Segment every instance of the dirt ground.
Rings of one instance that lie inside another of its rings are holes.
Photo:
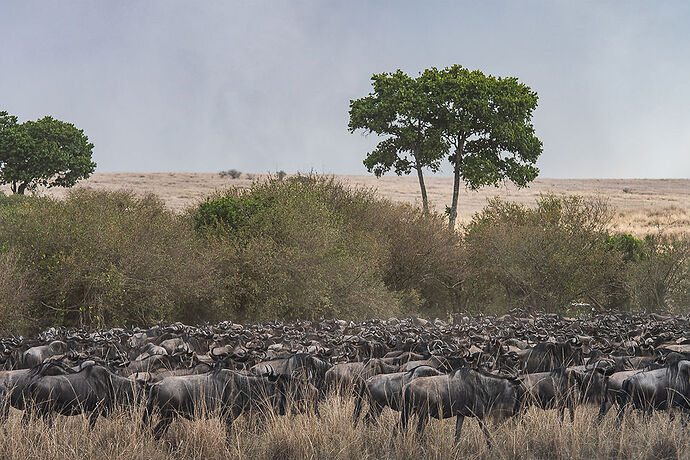
[[[562,195],[575,194],[605,198],[616,212],[613,225],[615,229],[640,234],[661,230],[672,233],[690,232],[690,179],[545,179],[535,180],[528,189],[519,189],[511,185],[484,188],[479,191],[462,190],[459,204],[459,222],[465,222],[485,205],[489,198],[496,196],[528,205],[533,205],[540,194],[551,193]],[[244,174],[238,180],[212,173],[95,173],[92,177],[76,186],[102,190],[129,189],[141,193],[153,192],[162,198],[173,210],[180,211],[202,200],[215,190],[233,187],[246,187],[263,176],[255,175],[251,178]],[[384,177],[379,179],[370,175],[346,175],[335,177],[352,185],[374,188],[382,195],[395,201],[417,203],[421,202],[417,177]],[[452,177],[427,177],[426,181],[430,202],[433,208],[440,212],[451,202]],[[68,192],[63,189],[51,189],[37,192],[59,197]],[[8,187],[1,187],[5,193],[9,193]]]

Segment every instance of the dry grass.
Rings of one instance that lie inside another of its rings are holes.
[[[666,413],[655,413],[648,422],[635,415],[627,416],[622,427],[615,427],[613,410],[600,426],[595,423],[596,407],[578,407],[574,424],[567,421],[561,424],[555,411],[527,410],[521,422],[515,419],[491,426],[494,446],[488,451],[483,434],[474,420],[466,419],[461,440],[457,445],[453,442],[454,419],[441,422],[432,420],[422,438],[418,438],[412,431],[392,442],[390,432],[399,415],[386,408],[378,425],[352,427],[353,399],[331,398],[322,408],[322,416],[306,415],[279,417],[269,416],[266,423],[256,424],[243,417],[237,420],[226,443],[225,428],[217,418],[190,421],[176,420],[161,441],[157,441],[139,429],[141,409],[126,411],[108,419],[100,418],[94,429],[90,431],[85,417],[57,417],[54,426],[49,429],[42,420],[35,420],[26,426],[21,425],[21,413],[13,410],[9,421],[0,427],[0,457],[8,459],[99,458],[118,459],[140,458],[153,459],[176,458],[210,459],[221,458],[261,458],[272,459],[317,458],[342,459],[481,458],[523,459],[538,458],[574,458],[578,459],[599,458],[690,458],[690,436],[678,419],[672,422]]]
[[[576,195],[604,197],[617,212],[614,222],[614,229],[633,233],[638,236],[659,230],[675,234],[690,232],[690,179],[536,179],[529,188],[520,190],[510,184],[499,188],[487,187],[477,192],[463,191],[460,198],[458,218],[459,223],[467,222],[474,213],[480,211],[491,197],[499,196],[507,200],[533,206],[540,194],[551,193],[558,195]],[[216,190],[231,187],[248,187],[252,181],[244,173],[238,180],[209,173],[96,173],[90,178],[77,186],[99,190],[131,189],[139,193],[152,192],[159,196],[173,209],[179,211],[198,202]],[[378,179],[371,175],[335,176],[348,184],[376,188],[382,196],[398,202],[419,203],[420,199],[417,178],[389,176]],[[452,189],[452,177],[427,177],[428,195],[432,206],[437,212],[442,212],[449,203]],[[63,196],[66,192],[62,188],[48,191],[50,195]],[[253,179],[262,179],[261,175],[254,175]],[[9,194],[7,186],[0,188]]]

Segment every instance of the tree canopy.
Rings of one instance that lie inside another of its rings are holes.
[[[365,166],[379,176],[392,169],[398,174],[409,174],[414,167],[418,174],[424,208],[428,213],[428,202],[422,174],[423,167],[438,172],[444,157],[450,162],[454,174],[452,203],[447,209],[450,227],[455,228],[460,183],[473,190],[488,185],[497,185],[508,179],[520,187],[524,187],[539,175],[535,164],[542,150],[542,143],[535,135],[531,120],[532,114],[537,105],[537,94],[515,77],[499,78],[456,65],[440,70],[435,68],[427,69],[416,78],[410,77],[400,70],[393,73],[375,74],[372,78],[373,91],[366,97],[351,101],[349,129],[353,132],[358,129],[386,136],[364,160]]]
[[[457,214],[459,188],[461,180],[472,190],[488,185],[497,185],[506,179],[511,181],[519,187],[524,187],[536,178],[539,172],[535,164],[542,151],[542,143],[535,135],[531,120],[532,114],[537,105],[538,98],[536,93],[513,77],[503,78],[486,75],[479,70],[470,71],[458,65],[440,70],[433,68],[425,70],[420,77],[431,96],[431,110],[442,131],[444,139],[451,148],[445,153],[455,172],[452,203],[448,210],[450,227],[454,227]]]
[[[349,128],[352,133],[359,128],[366,132],[386,136],[364,160],[364,165],[378,177],[393,169],[397,175],[408,174],[414,169],[417,173],[421,191],[424,211],[428,214],[428,201],[423,176],[423,168],[428,168],[435,172],[439,169],[445,148],[440,127],[432,119],[430,95],[422,88],[419,80],[410,77],[400,70],[393,73],[373,74],[372,81],[373,91],[366,97],[350,101],[350,117]]]
[[[88,178],[95,169],[96,163],[91,160],[93,147],[84,132],[73,125],[47,116],[36,121],[27,121],[20,124],[17,117],[2,111],[0,115],[0,184],[10,184],[14,193],[23,194],[26,189],[32,190],[38,186],[53,187],[72,187],[79,179]]]

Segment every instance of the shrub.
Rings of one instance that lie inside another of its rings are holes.
[[[378,198],[371,190],[350,188],[329,178],[297,175],[284,180],[275,178],[263,183],[256,183],[248,190],[232,189],[208,199],[191,214],[196,226],[214,245],[220,272],[224,274],[224,304],[229,305],[229,310],[243,319],[346,317],[359,318],[393,315],[405,312],[445,313],[453,307],[453,292],[457,290],[457,263],[450,262],[457,252],[458,236],[446,230],[443,220],[439,216],[426,217],[417,209]]]
[[[219,176],[222,178],[228,176],[232,179],[236,179],[240,178],[242,173],[240,173],[242,172],[235,169],[232,169],[228,170],[223,170],[219,172]]]
[[[540,197],[534,209],[495,199],[481,212],[476,215],[467,227],[464,239],[468,272],[464,290],[468,308],[485,309],[489,306],[503,310],[515,306],[564,312],[574,302],[585,302],[601,307],[611,306],[610,301],[616,297],[611,291],[616,282],[622,263],[622,254],[609,248],[606,228],[610,218],[610,211],[603,201],[578,197],[559,197],[548,195]]]
[[[628,263],[626,271],[627,286],[631,297],[635,305],[642,309],[649,310],[677,310],[686,309],[690,304],[690,240],[686,237],[675,238],[667,235],[648,235],[640,243],[639,256]]]
[[[22,333],[30,324],[30,319],[26,307],[31,298],[31,285],[28,281],[25,271],[21,268],[18,255],[15,251],[0,250],[0,333],[4,335]]]
[[[137,197],[127,192],[98,192],[74,189],[63,202],[47,198],[29,198],[0,206],[0,246],[16,255],[16,262],[26,269],[25,276],[9,281],[15,288],[21,289],[21,282],[32,287],[31,299],[27,307],[37,327],[52,325],[99,325],[146,324],[159,320],[202,320],[210,314],[207,308],[207,269],[199,240],[191,226],[166,208],[161,201],[153,196]]]
[[[343,223],[343,214],[331,205],[334,195],[343,189],[332,181],[301,176],[283,181],[276,179],[254,185],[248,190],[232,189],[203,203],[192,215],[198,229],[210,238],[210,244],[214,245],[225,294],[223,303],[236,318],[259,320],[278,318],[292,319],[340,316],[358,318],[395,313],[398,301],[387,289],[381,278],[385,248],[376,244],[375,237]]]

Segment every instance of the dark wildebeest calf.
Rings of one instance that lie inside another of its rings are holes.
[[[565,409],[569,409],[570,421],[574,422],[574,411],[576,400],[577,382],[576,375],[576,371],[565,368],[559,368],[549,372],[543,372],[527,374],[519,378],[525,392],[523,401],[525,405],[533,405],[543,409],[558,409],[559,415],[563,422]]]

